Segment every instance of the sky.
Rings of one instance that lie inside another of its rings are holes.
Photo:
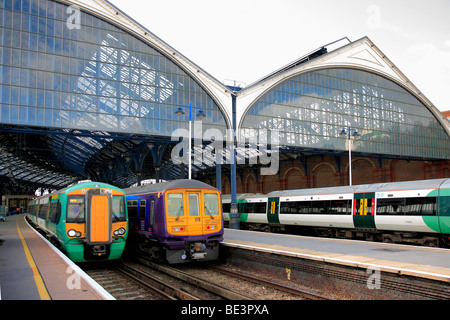
[[[367,35],[375,44],[440,111],[450,110],[450,18],[450,0],[324,0],[318,1],[290,0],[108,0],[168,44],[220,81],[230,85],[235,81],[248,85],[304,55],[324,45],[347,36],[352,42]]]

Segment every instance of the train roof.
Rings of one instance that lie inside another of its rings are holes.
[[[274,191],[267,194],[263,194],[257,193],[237,194],[237,200],[245,198],[245,199],[266,197],[280,197],[304,195],[321,195],[325,194],[348,193],[378,192],[383,191],[391,191],[407,189],[427,189],[450,188],[450,179],[432,179],[430,180],[423,180],[387,183],[369,184],[349,186],[328,187],[324,188],[300,189],[292,190]],[[223,200],[227,201],[231,199],[231,194],[222,195]]]
[[[123,190],[115,186],[105,183],[101,182],[89,181],[84,181],[86,182],[82,182],[76,183],[64,188],[45,195],[43,196],[39,196],[34,199],[36,199],[44,197],[51,197],[51,196],[59,194],[64,193],[68,194],[69,193],[76,190],[88,188],[104,188],[113,189],[118,191],[123,192]]]
[[[126,195],[151,193],[164,192],[169,189],[188,188],[192,188],[196,189],[201,188],[205,188],[219,190],[203,182],[197,180],[189,179],[178,179],[180,180],[175,180],[159,183],[140,186],[124,189]]]
[[[257,193],[245,193],[241,194],[237,194],[237,200],[242,199],[256,198],[267,197],[267,194]],[[230,200],[231,198],[231,194],[225,194],[227,195],[222,195],[222,199],[225,200]]]
[[[432,179],[428,180],[423,180],[399,182],[369,184],[349,186],[331,187],[324,188],[306,189],[274,191],[267,194],[268,197],[280,197],[302,195],[310,195],[344,193],[355,193],[374,192],[391,191],[407,189],[427,189],[450,188],[450,179]]]

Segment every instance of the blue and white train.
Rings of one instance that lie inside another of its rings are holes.
[[[265,195],[261,194],[244,194],[238,195],[238,208],[241,228],[254,230],[293,232],[305,234],[343,238],[349,238],[398,243],[411,243],[420,245],[450,247],[450,179],[436,179],[432,180],[386,183],[324,188],[277,191]],[[223,195],[223,202],[224,222],[229,221],[230,203],[231,199],[229,195]]]

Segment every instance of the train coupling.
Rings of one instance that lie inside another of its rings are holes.
[[[189,249],[190,258],[194,260],[200,260],[204,259],[207,253],[205,244],[200,242],[198,242],[190,244]],[[186,259],[186,254],[184,254],[184,258],[182,259]]]
[[[219,250],[218,246],[208,246],[203,242],[193,242],[189,243],[186,243],[184,248],[182,249],[166,250],[166,256],[168,263],[184,263],[192,261],[201,261],[214,260],[218,258]]]

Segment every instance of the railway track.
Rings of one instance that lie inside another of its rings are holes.
[[[90,268],[84,271],[115,298],[118,300],[149,300],[158,299],[158,296],[150,290],[143,288],[142,284],[135,281],[130,281],[130,277],[119,271],[118,267],[101,267],[97,268]]]
[[[281,291],[295,295],[307,300],[330,300],[329,298],[324,296],[319,293],[304,289],[295,288],[291,286],[285,285],[272,281],[261,278],[259,278],[240,272],[233,271],[225,268],[216,266],[211,268],[225,274],[227,274],[237,278],[267,286]]]
[[[204,300],[252,300],[252,297],[236,291],[233,288],[222,286],[212,281],[213,278],[206,279],[198,276],[194,273],[189,273],[174,267],[154,263],[145,259],[138,259],[139,263],[134,265],[132,268],[146,274],[152,274],[160,279],[165,279],[161,281],[166,284],[170,284],[179,290],[190,295],[187,299]],[[131,267],[129,263],[126,267]],[[186,300],[183,296],[181,299]],[[141,271],[143,267],[145,270]]]
[[[126,262],[114,267],[85,270],[88,274],[118,300],[242,300],[272,300],[325,299],[319,295],[283,285],[275,282],[261,279],[226,269],[222,267],[207,265],[174,267],[158,264],[139,258],[137,263]]]
[[[219,297],[219,299],[238,300],[267,300],[271,299],[276,300],[283,299],[300,300],[328,300],[328,298],[317,292],[310,290],[297,288],[272,281],[259,278],[241,272],[235,271],[222,267],[209,264],[193,265],[181,265],[174,267],[154,263],[144,259],[139,259],[139,263],[188,283]]]

